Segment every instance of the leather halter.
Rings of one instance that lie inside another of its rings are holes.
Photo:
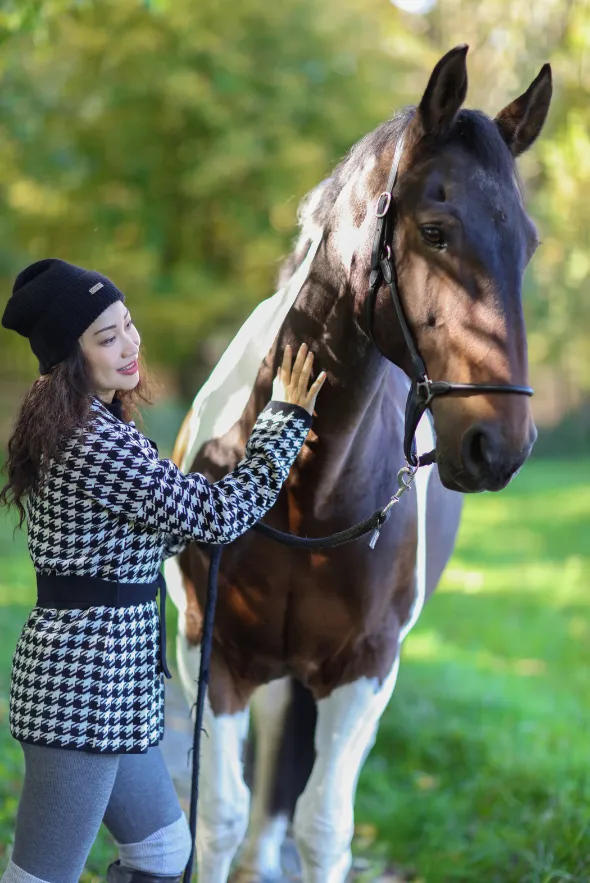
[[[408,464],[415,468],[435,462],[435,450],[418,458],[415,448],[415,434],[419,421],[435,397],[455,393],[467,396],[481,394],[504,393],[533,396],[533,389],[527,386],[505,384],[459,383],[444,381],[433,381],[428,377],[425,364],[415,343],[404,312],[399,293],[395,264],[392,253],[395,218],[395,205],[393,190],[396,182],[405,139],[404,131],[397,143],[387,186],[379,197],[376,209],[377,222],[372,250],[369,292],[366,301],[366,320],[370,338],[375,343],[372,331],[374,309],[377,292],[384,281],[389,286],[391,297],[411,360],[411,386],[406,405],[405,417],[404,452]]]

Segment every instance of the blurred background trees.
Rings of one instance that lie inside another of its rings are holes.
[[[570,0],[478,0],[399,0],[397,6],[385,0],[198,0],[13,0],[0,7],[0,282],[6,298],[18,269],[40,257],[57,256],[107,272],[128,295],[151,362],[160,370],[168,395],[188,404],[231,336],[257,302],[273,292],[278,268],[295,234],[297,202],[327,174],[356,140],[403,105],[416,102],[439,55],[458,42],[469,42],[470,104],[493,114],[526,88],[545,60],[553,63],[555,98],[544,135],[520,164],[532,216],[539,226],[542,243],[527,274],[525,295],[537,418],[546,427],[569,421],[562,443],[587,439],[587,404],[590,394],[590,361],[584,352],[590,338],[590,108],[590,6]],[[36,365],[25,340],[0,329],[0,381],[5,399],[35,376]]]

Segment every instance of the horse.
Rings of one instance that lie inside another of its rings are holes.
[[[526,211],[515,161],[540,135],[552,96],[551,69],[546,64],[527,90],[494,118],[463,106],[467,91],[466,45],[443,55],[432,71],[419,104],[403,110],[365,136],[301,204],[299,237],[281,272],[279,293],[261,305],[233,342],[182,424],[172,456],[178,465],[217,481],[241,460],[255,418],[270,398],[272,382],[285,345],[306,342],[315,354],[315,369],[328,372],[309,435],[265,523],[298,536],[321,537],[343,529],[369,515],[389,498],[408,447],[404,404],[415,375],[413,357],[418,353],[430,378],[448,378],[458,394],[426,396],[420,409],[428,411],[417,436],[420,451],[435,445],[434,462],[419,468],[413,489],[393,509],[373,549],[365,541],[315,552],[289,548],[251,530],[225,549],[221,565],[201,757],[197,850],[199,881],[225,883],[241,846],[239,880],[280,879],[280,848],[291,821],[305,883],[343,883],[351,867],[356,783],[395,685],[402,643],[438,583],[455,545],[464,493],[502,490],[525,463],[537,437],[528,396],[506,394],[527,391],[527,347],[521,295],[524,271],[538,244],[536,229]],[[165,574],[178,613],[177,663],[187,702],[195,703],[208,563],[207,550],[192,542],[177,557],[167,560]],[[379,250],[392,270],[407,326],[392,302],[393,289],[374,262],[375,224],[391,209]],[[244,779],[244,754],[252,706],[256,754],[251,792]]]

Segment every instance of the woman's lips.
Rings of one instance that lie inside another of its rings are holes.
[[[133,361],[129,366],[124,369],[118,369],[118,373],[126,375],[130,375],[136,373],[138,369],[137,361]]]

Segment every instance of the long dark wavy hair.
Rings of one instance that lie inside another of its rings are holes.
[[[29,494],[35,487],[43,471],[43,465],[59,457],[65,440],[88,425],[91,413],[91,398],[94,393],[90,366],[78,343],[70,356],[45,375],[38,378],[24,398],[8,444],[8,455],[2,470],[8,480],[0,492],[0,506],[15,507],[19,514],[18,528],[22,527],[26,516],[26,501]],[[140,380],[133,390],[117,391],[116,396],[121,400],[125,421],[133,418],[142,424],[139,403],[152,404],[153,384],[146,372],[144,361],[141,355],[138,359]]]

